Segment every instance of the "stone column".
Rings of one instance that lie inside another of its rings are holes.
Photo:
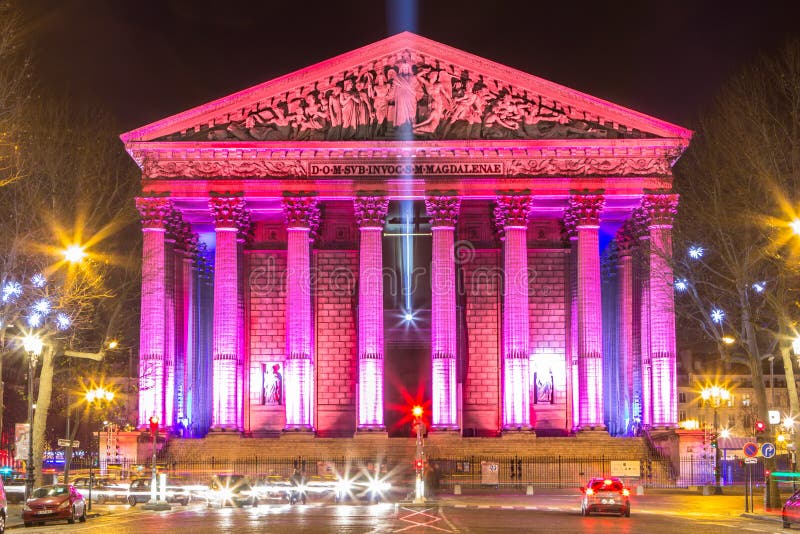
[[[625,222],[618,232],[616,238],[618,257],[617,272],[619,300],[617,322],[619,364],[619,392],[618,397],[620,401],[621,417],[624,422],[626,430],[631,427],[633,419],[633,360],[634,356],[633,343],[633,294],[634,290],[633,281],[633,274],[632,251],[636,244],[637,239],[634,233],[633,224],[630,220]]]
[[[160,422],[164,420],[164,367],[165,345],[165,237],[167,220],[172,211],[172,202],[167,198],[136,198],[136,205],[141,215],[143,230],[143,252],[140,331],[139,396],[139,427],[148,428],[150,416],[157,416]]]
[[[604,203],[603,195],[585,194],[571,196],[569,209],[575,221],[577,233],[577,253],[578,349],[578,363],[580,390],[579,397],[579,420],[581,429],[605,428],[603,420],[602,359],[602,312],[599,245],[599,215]]]
[[[425,198],[426,211],[431,218],[432,234],[431,286],[432,296],[431,355],[432,383],[432,427],[440,429],[458,429],[458,416],[456,370],[457,343],[456,278],[454,250],[454,232],[460,206],[460,198],[455,196],[437,196]]]
[[[635,223],[635,228],[639,243],[637,274],[637,280],[634,289],[638,294],[639,338],[640,367],[639,372],[641,392],[641,424],[646,427],[652,426],[652,375],[650,337],[650,289],[649,285],[650,243],[648,225],[649,218],[645,210],[640,207],[633,211],[632,219]]]
[[[672,255],[672,222],[677,209],[678,195],[672,194],[650,194],[643,197],[642,205],[649,217],[650,259],[649,282],[650,304],[650,351],[652,370],[652,426],[674,428],[678,423],[676,387],[676,348],[673,274],[670,262]]]
[[[571,212],[567,209],[563,221],[564,233],[568,239],[570,251],[568,259],[569,287],[567,298],[569,309],[569,323],[568,340],[567,369],[570,394],[569,403],[570,408],[569,413],[571,418],[568,422],[573,430],[579,427],[580,400],[579,396],[580,384],[578,368],[578,336],[577,273],[577,228]]]
[[[382,258],[382,234],[389,202],[387,198],[378,196],[360,196],[354,200],[355,215],[360,235],[359,266],[358,357],[358,429],[384,430],[384,342]]]
[[[176,355],[176,374],[177,378],[176,391],[177,417],[189,424],[192,419],[192,396],[193,392],[195,347],[194,332],[195,319],[194,314],[194,282],[193,263],[198,241],[197,234],[193,233],[190,224],[183,222],[180,237],[178,241],[180,253],[178,257],[179,263],[178,268],[180,272],[178,288],[176,292],[176,315],[179,327],[176,331],[178,335],[178,351]]]
[[[510,430],[530,429],[529,329],[528,267],[527,260],[527,223],[531,207],[531,198],[527,195],[498,196],[495,211],[495,217],[498,227],[502,228],[504,239],[504,285],[503,336],[503,428]]]
[[[313,326],[311,305],[310,254],[311,242],[319,224],[319,209],[317,200],[310,197],[290,197],[283,200],[283,208],[287,227],[286,323],[287,349],[284,371],[286,405],[286,430],[313,430],[312,412],[313,376],[312,331]]]
[[[214,269],[214,300],[212,356],[213,360],[213,406],[212,429],[237,429],[237,411],[242,408],[237,405],[237,367],[240,359],[238,333],[238,257],[237,235],[239,221],[245,208],[245,200],[240,197],[212,197],[209,203],[215,225],[216,243]]]

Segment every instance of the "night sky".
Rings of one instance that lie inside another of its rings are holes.
[[[107,108],[119,121],[121,133],[409,29],[426,37],[549,80],[690,128],[724,80],[755,55],[776,50],[786,38],[800,36],[800,2],[621,1],[587,2],[420,0],[415,18],[404,6],[410,2],[357,1],[312,1],[208,2],[197,0],[23,0],[26,43],[35,48],[36,82],[59,91],[67,91],[71,98]]]

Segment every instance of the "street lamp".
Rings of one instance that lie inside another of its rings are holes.
[[[104,402],[110,403],[115,397],[114,392],[101,387],[98,387],[93,389],[86,391],[84,396],[86,401],[90,408],[89,413],[91,423],[91,407],[96,404],[99,405]],[[89,476],[89,489],[88,510],[92,511],[92,493],[94,478],[93,470],[94,464],[92,453],[92,442],[88,447],[90,455]],[[90,441],[93,442],[92,434],[90,431]],[[97,452],[99,458],[99,442]],[[98,432],[98,440],[99,438],[99,430]]]
[[[721,460],[718,439],[720,435],[719,429],[718,410],[722,403],[730,399],[730,393],[726,388],[715,385],[702,389],[701,396],[704,402],[710,403],[714,411],[713,427],[714,435],[712,442],[714,450],[714,465],[715,489],[714,493],[718,495],[722,495],[721,478]]]
[[[28,456],[26,468],[26,500],[32,493],[34,484],[33,445],[33,410],[34,374],[36,369],[37,361],[43,349],[44,343],[38,335],[30,334],[26,334],[22,341],[24,349],[29,354],[28,385]]]
[[[67,247],[63,252],[64,257],[67,262],[72,263],[81,263],[83,259],[87,256],[87,252],[80,245],[74,244]]]
[[[416,431],[415,473],[415,503],[425,503],[424,479],[423,477],[424,471],[424,445],[423,438],[426,428],[422,419],[423,409],[421,406],[414,406],[412,409],[412,414],[414,418],[414,427]]]

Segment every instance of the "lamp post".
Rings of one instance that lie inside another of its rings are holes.
[[[714,466],[715,488],[714,492],[717,496],[722,494],[721,479],[721,459],[718,439],[720,434],[719,429],[718,411],[723,401],[727,401],[730,397],[730,392],[723,387],[717,385],[705,388],[701,392],[701,396],[704,401],[710,403],[714,411],[713,427],[714,435],[712,443],[714,448]]]
[[[414,427],[416,431],[415,471],[415,503],[425,503],[424,478],[424,445],[423,438],[426,428],[422,419],[423,411],[422,406],[414,406],[412,410],[412,414],[414,418]]]
[[[28,457],[26,467],[26,477],[25,494],[26,500],[32,493],[34,484],[33,425],[33,412],[34,374],[36,369],[37,361],[43,349],[43,343],[40,337],[32,334],[27,334],[23,339],[23,344],[24,350],[29,354],[28,381]]]
[[[90,408],[89,413],[91,422],[91,407],[96,404],[99,405],[104,402],[110,403],[114,398],[114,392],[100,387],[90,390],[85,393],[85,399]],[[88,510],[92,511],[92,494],[94,478],[94,474],[93,469],[94,465],[94,461],[92,453],[92,442],[88,447],[90,454],[89,479],[89,489]],[[93,441],[92,433],[90,431],[90,441]],[[99,456],[99,442],[98,444],[98,458]],[[98,440],[99,438],[99,431],[98,433]]]

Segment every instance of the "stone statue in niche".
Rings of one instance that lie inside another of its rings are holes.
[[[404,51],[340,73],[261,102],[253,109],[246,109],[230,115],[228,121],[162,138],[168,140],[224,140],[259,141],[282,140],[389,140],[406,138],[423,139],[537,139],[645,137],[644,133],[610,125],[595,117],[588,117],[581,111],[543,96],[516,89],[501,82],[411,51]]]

